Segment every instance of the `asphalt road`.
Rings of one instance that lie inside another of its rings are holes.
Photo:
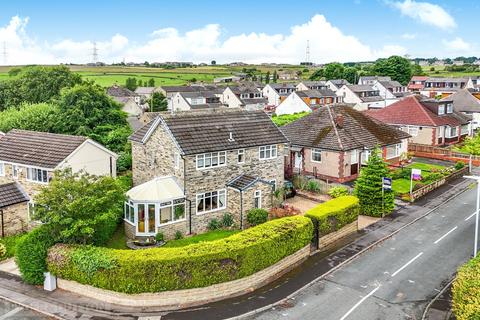
[[[8,302],[0,299],[0,320],[18,320],[23,319],[21,320],[30,319],[50,319],[43,315],[34,312],[14,304]]]
[[[419,319],[431,298],[437,294],[454,275],[458,267],[470,259],[473,254],[474,219],[475,190],[469,190],[458,197],[439,208],[424,218],[409,226],[352,262],[301,292],[283,305],[256,315],[250,318],[263,320],[280,319],[331,319],[340,320],[353,319],[357,320],[390,319]]]

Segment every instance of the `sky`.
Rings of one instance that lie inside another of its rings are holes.
[[[142,62],[187,61],[197,63],[215,61],[219,63],[239,61],[250,63],[274,62],[279,63],[298,63],[306,59],[307,41],[310,47],[310,61],[315,63],[367,61],[396,54],[414,57],[435,57],[480,56],[480,41],[475,33],[478,28],[477,14],[480,8],[480,1],[470,0],[441,1],[393,0],[316,0],[272,1],[268,0],[216,1],[211,0],[191,1],[144,0],[130,1],[125,0],[39,1],[28,0],[16,1],[0,0],[0,65],[79,63],[91,62],[94,41],[98,49],[98,60],[108,63],[119,62]]]

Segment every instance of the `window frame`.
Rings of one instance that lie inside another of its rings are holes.
[[[213,212],[224,210],[227,208],[227,193],[226,189],[218,189],[220,190],[215,190],[207,192],[201,193],[197,193],[195,199],[196,200],[196,204],[195,211],[196,215],[201,215]],[[208,198],[213,199],[213,195],[212,195],[215,191],[216,192],[217,204],[217,208],[208,210],[205,210],[205,199],[207,198],[205,195],[210,194]],[[204,201],[203,206],[203,211],[199,211],[198,209],[199,207],[199,203],[202,199]],[[223,207],[219,207],[220,201],[220,196],[223,195],[224,201]]]
[[[316,148],[312,148],[311,151],[311,161],[314,163],[321,163],[322,161],[322,153],[321,149]],[[314,158],[314,154],[316,154],[320,155],[320,160],[315,160]]]
[[[237,152],[237,163],[240,164],[244,164],[245,162],[245,153],[246,155],[245,149],[238,149]],[[244,160],[240,161],[240,157],[244,158],[242,159]]]
[[[225,151],[220,151],[216,152],[211,152],[207,153],[197,154],[195,159],[196,169],[197,170],[205,170],[226,166],[227,164],[227,152]],[[203,166],[199,166],[199,160],[202,160],[203,157]],[[206,166],[207,160],[207,159],[209,159],[210,166]],[[221,161],[222,156],[224,158],[224,162],[222,164]],[[216,163],[214,166],[213,161],[215,159],[216,159]]]
[[[275,159],[278,157],[278,149],[277,145],[268,145],[264,146],[260,146],[258,150],[259,156],[259,160],[261,161]],[[266,156],[268,151],[269,154],[271,155],[268,157]],[[264,153],[264,157],[262,157],[262,152]],[[275,154],[273,157],[273,153]]]
[[[48,184],[48,170],[36,167],[26,167],[26,180],[29,182],[37,183],[42,184]],[[38,172],[41,172],[42,180],[34,179],[33,178],[33,177],[38,178]],[[42,178],[45,177],[45,180]]]
[[[439,105],[438,108],[438,115],[444,115],[446,113],[445,106],[446,105],[441,104],[443,105]]]
[[[260,190],[255,190],[254,193],[254,209],[261,209],[262,207],[262,191]],[[258,199],[258,204],[257,202]]]
[[[407,133],[413,137],[417,137],[418,136],[419,128],[418,126],[408,126],[407,129],[408,130]]]

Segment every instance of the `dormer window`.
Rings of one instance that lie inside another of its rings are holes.
[[[447,114],[449,114],[453,113],[453,104],[449,103],[448,105],[447,103]]]
[[[438,108],[438,115],[444,115],[445,113],[445,105],[441,104],[443,105],[439,105]]]

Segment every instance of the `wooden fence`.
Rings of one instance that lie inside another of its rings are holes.
[[[415,156],[420,157],[442,160],[451,161],[458,162],[456,161],[461,161],[465,163],[469,163],[471,157],[472,163],[475,166],[480,166],[480,156],[472,156],[468,154],[454,151],[450,149],[426,145],[411,143],[409,143],[408,148],[409,152],[412,152]]]
[[[412,202],[420,198],[430,192],[436,189],[450,181],[468,174],[469,167],[465,167],[461,169],[456,171],[449,175],[439,180],[435,181],[416,190],[412,192],[412,194],[410,198],[411,203]]]

